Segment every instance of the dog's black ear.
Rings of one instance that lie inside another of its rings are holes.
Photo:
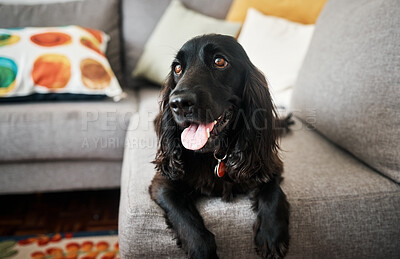
[[[163,118],[164,113],[169,112],[169,96],[172,90],[175,86],[175,81],[174,83],[173,75],[170,73],[162,86],[160,94],[161,100],[159,104],[159,112],[154,121],[155,130],[158,138],[160,138],[161,135],[163,130],[161,125],[162,121],[162,116]]]
[[[158,148],[155,160],[153,162],[156,166],[156,170],[160,171],[165,176],[173,180],[179,179],[184,175],[182,155],[182,147],[180,139],[179,130],[178,126],[175,122],[169,105],[169,96],[172,90],[175,86],[175,82],[172,73],[170,73],[162,89],[161,93],[160,112],[157,116],[154,123],[156,132],[158,139]]]
[[[275,129],[276,117],[276,112],[269,93],[267,81],[262,73],[255,66],[251,65],[247,73],[243,92],[241,109],[238,114],[239,121],[238,126],[241,125],[239,138],[232,153],[227,161],[228,171],[233,179],[240,181],[246,180],[251,178],[261,182],[268,182],[274,175],[278,175],[282,172],[283,168],[282,162],[278,155],[277,133]]]

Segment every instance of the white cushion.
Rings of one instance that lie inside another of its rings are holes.
[[[249,8],[246,19],[238,39],[239,43],[243,46],[253,64],[263,72],[269,83],[270,90],[276,105],[278,106],[288,107],[290,101],[291,89],[295,82],[314,30],[314,25],[305,25],[293,22],[280,18],[264,15],[253,8]]]

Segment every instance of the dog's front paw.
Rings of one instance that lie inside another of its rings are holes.
[[[273,259],[278,258],[282,258],[286,255],[288,250],[289,240],[288,225],[283,222],[277,222],[272,220],[268,221],[257,218],[257,219],[254,225],[254,237],[255,249],[258,255],[259,255],[263,258],[268,258]]]
[[[210,232],[206,233],[204,233],[198,237],[194,239],[192,245],[194,246],[190,250],[188,254],[189,259],[190,258],[197,259],[205,259],[203,258],[212,259],[218,259],[218,256],[216,252],[217,248],[214,235]]]

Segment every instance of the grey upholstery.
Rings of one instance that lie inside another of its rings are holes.
[[[99,160],[91,159],[89,160],[47,160],[16,162],[1,162],[0,169],[0,194],[18,194],[39,192],[58,191],[85,190],[96,189],[118,188],[120,185],[120,176],[122,164],[121,160]]]
[[[119,184],[125,137],[130,118],[137,110],[137,99],[135,93],[128,91],[128,98],[116,103],[111,100],[96,101],[16,103],[0,104],[0,193],[20,193],[27,192],[103,188],[119,187]]]
[[[68,159],[90,159],[121,160],[123,153],[123,144],[130,117],[136,112],[137,101],[134,92],[129,92],[128,98],[116,103],[111,100],[70,102],[51,102],[17,103],[2,104],[0,114],[0,157],[0,161],[12,162],[25,160]]]
[[[398,0],[358,0],[354,1],[340,0],[333,0],[328,2],[320,16],[307,54],[293,92],[292,108],[296,115],[312,124],[319,131],[335,143],[345,148],[363,161],[394,180],[400,183],[400,46],[400,4]]]
[[[291,244],[288,258],[396,258],[400,253],[400,248],[396,242],[399,234],[400,214],[400,186],[388,179],[383,177],[348,153],[340,149],[297,120],[292,134],[282,139],[283,158],[285,165],[284,181],[282,187],[286,193],[291,204],[291,223],[290,228]],[[149,198],[148,187],[155,172],[154,165],[150,163],[154,159],[156,148],[156,138],[151,121],[157,112],[157,90],[141,91],[139,113],[144,116],[143,123],[135,123],[128,131],[122,174],[119,231],[120,251],[123,258],[185,258],[184,253],[176,246],[173,236],[166,226],[161,209]],[[251,204],[248,198],[240,196],[231,203],[224,203],[218,198],[204,198],[196,204],[205,221],[206,226],[215,234],[220,258],[256,258],[252,244],[252,224],[255,216],[251,210]]]

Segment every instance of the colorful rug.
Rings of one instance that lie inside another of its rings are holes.
[[[120,259],[117,231],[103,231],[101,232],[84,232],[55,234],[21,237],[0,237],[0,259]]]

